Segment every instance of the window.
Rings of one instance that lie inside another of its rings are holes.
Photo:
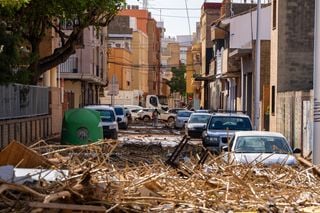
[[[272,86],[271,97],[271,113],[274,117],[275,113],[275,86]]]
[[[272,25],[273,29],[276,29],[277,19],[277,0],[273,0],[273,4],[272,2],[273,6],[273,10],[272,13],[273,14],[272,21]]]

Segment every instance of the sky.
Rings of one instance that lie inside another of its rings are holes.
[[[170,36],[183,35],[190,35],[185,0],[149,0],[148,5],[149,11],[154,19],[158,21],[163,21],[166,29],[165,35],[166,37]],[[186,0],[187,4],[190,21],[191,34],[196,31],[196,22],[200,22],[200,17],[201,7],[203,3],[203,0]],[[134,5],[139,5],[142,9],[142,0],[127,0],[127,4]],[[169,9],[173,7],[175,9]]]
[[[182,35],[192,35],[192,33],[196,31],[196,22],[199,22],[200,20],[201,7],[204,1],[205,0],[148,0],[148,4],[149,12],[151,12],[152,16],[155,20],[164,22],[164,27],[166,28],[165,37],[171,36]],[[134,5],[139,5],[141,9],[143,5],[143,0],[127,0],[127,4]],[[189,31],[188,17],[186,9],[186,2],[187,5],[190,23],[190,29]],[[205,2],[222,2],[222,0],[208,0]],[[233,0],[233,2],[243,2],[243,0]],[[248,3],[251,0],[247,0]]]

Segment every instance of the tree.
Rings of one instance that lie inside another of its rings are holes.
[[[171,70],[171,71],[173,74],[173,76],[171,80],[167,82],[167,84],[170,88],[171,92],[178,92],[182,95],[185,96],[186,90],[186,81],[185,77],[186,69],[185,64],[184,66],[183,64],[178,67],[180,68],[173,67]]]
[[[9,57],[8,49],[14,46],[15,54],[9,53],[16,58],[6,65],[10,68],[6,73],[11,75],[11,79],[19,79],[19,75],[28,80],[30,84],[36,84],[43,73],[52,68],[66,61],[75,51],[76,45],[82,35],[84,29],[90,26],[94,26],[98,28],[106,26],[125,4],[125,0],[75,0],[71,1],[61,0],[18,0],[16,5],[8,3],[13,0],[0,0],[0,32],[2,28],[2,33],[6,33],[6,37],[11,37],[11,39],[4,41],[0,41],[0,47],[3,51],[0,51],[0,59]],[[55,49],[52,54],[41,58],[39,54],[40,48],[40,44],[49,28],[54,29],[61,39],[61,46]],[[59,23],[68,19],[73,22],[73,29],[71,34],[65,34]]]
[[[5,7],[3,6],[9,7],[7,6],[11,7],[15,7],[18,8],[25,4],[29,2],[29,0],[0,0],[0,6]]]

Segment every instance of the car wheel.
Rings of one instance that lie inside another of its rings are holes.
[[[144,116],[143,119],[143,121],[147,122],[150,121],[150,117],[148,116]]]
[[[118,134],[116,133],[114,133],[112,137],[112,139],[118,139]]]
[[[173,117],[169,117],[168,120],[169,124],[170,123],[174,122],[174,118]]]

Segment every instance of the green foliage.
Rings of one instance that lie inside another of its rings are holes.
[[[3,7],[19,8],[23,5],[29,2],[29,0],[0,0],[0,6]]]
[[[21,65],[25,64],[26,60],[23,56],[23,53],[19,52],[24,50],[19,48],[19,42],[20,44],[19,36],[13,35],[5,31],[5,27],[0,23],[0,84],[2,84],[10,82],[14,82],[27,83],[28,76],[28,72],[26,72],[26,68]],[[17,72],[18,69],[21,72]]]
[[[173,76],[171,80],[167,82],[167,83],[171,90],[171,92],[178,92],[182,95],[185,96],[186,92],[186,78],[185,80],[186,68],[183,64],[178,67],[180,68],[173,67],[171,70],[171,71],[173,74]]]
[[[28,81],[32,84],[36,84],[40,76],[46,71],[67,60],[67,58],[75,52],[76,44],[82,34],[83,30],[90,26],[103,27],[107,25],[116,14],[125,4],[125,0],[75,0],[71,1],[63,0],[0,0],[0,16],[3,38],[0,39],[0,65],[4,65],[0,72],[0,81],[11,81],[20,80]],[[54,50],[51,56],[40,57],[40,44],[43,39],[50,28],[54,29],[61,39],[62,46]],[[61,20],[72,20],[76,22],[71,33],[67,35],[59,25]]]

